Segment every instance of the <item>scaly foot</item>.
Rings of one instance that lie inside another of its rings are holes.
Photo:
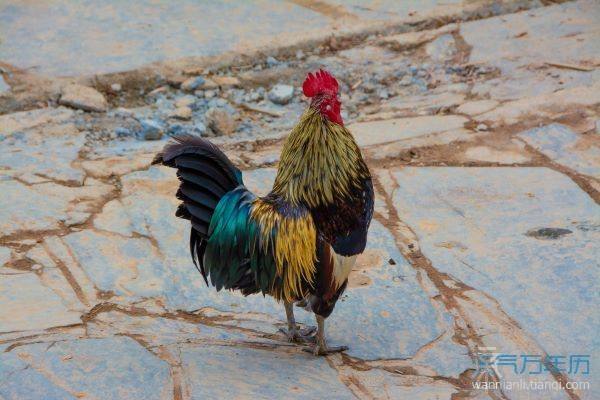
[[[313,347],[309,348],[305,348],[304,351],[312,353],[316,356],[324,356],[336,353],[347,351],[349,348],[348,346],[322,346],[316,345]]]
[[[315,343],[316,340],[315,335],[317,328],[311,326],[305,328],[297,329],[299,328],[288,330],[289,329],[280,328],[279,331],[283,333],[287,336],[289,342],[298,343]]]

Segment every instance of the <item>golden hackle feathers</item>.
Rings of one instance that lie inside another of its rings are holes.
[[[311,208],[334,203],[337,198],[349,196],[355,190],[359,189],[362,179],[368,178],[369,174],[363,160],[359,149],[350,132],[343,126],[331,122],[324,118],[314,107],[309,107],[302,117],[298,124],[292,131],[283,148],[278,172],[273,188],[273,192],[295,205],[302,204]]]

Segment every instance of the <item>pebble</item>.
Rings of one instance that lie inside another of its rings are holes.
[[[486,124],[480,123],[482,124],[478,124],[476,128],[477,131],[486,131],[488,130],[488,126]]]
[[[200,135],[204,135],[206,133],[207,129],[204,123],[200,122],[197,122],[194,126],[194,131]]]
[[[176,136],[182,134],[187,133],[187,127],[183,125],[179,124],[173,124],[168,127],[167,134],[170,136]]]
[[[132,133],[130,130],[130,129],[123,127],[117,127],[114,132],[117,137],[127,137],[132,135]]]
[[[596,134],[599,134],[600,136],[600,120],[597,120],[595,124],[595,128]]]
[[[227,76],[215,76],[211,79],[220,87],[226,88],[231,87],[236,87],[240,86],[240,82],[238,78],[237,77]]]
[[[188,92],[192,92],[199,88],[205,83],[205,79],[204,78],[200,76],[195,76],[197,77],[192,77],[185,80],[181,85],[181,89],[184,91]]]
[[[303,51],[302,50],[298,50],[295,55],[297,60],[301,60],[304,59],[305,55]]]
[[[204,96],[206,99],[210,99],[216,96],[216,95],[215,91],[211,90],[207,90],[204,92]]]
[[[113,92],[117,93],[121,91],[122,89],[122,85],[118,83],[112,83],[110,87]]]
[[[209,78],[206,78],[204,82],[201,86],[200,88],[205,90],[216,89],[218,88],[218,84],[213,80]]]
[[[222,109],[218,108],[210,108],[205,115],[206,125],[208,128],[215,136],[230,135],[236,131],[237,125],[237,121],[226,111]]]
[[[193,104],[197,101],[196,97],[192,95],[185,95],[185,96],[178,98],[175,102],[175,107],[188,107],[193,108]]]
[[[63,88],[61,98],[60,96],[59,104],[82,110],[96,112],[106,112],[108,108],[108,103],[102,94],[93,88],[77,84],[70,84]]]
[[[407,86],[411,85],[413,81],[412,77],[407,74],[408,75],[404,75],[404,76],[399,82],[400,85],[403,86]]]
[[[390,97],[389,92],[385,89],[383,89],[378,92],[378,94],[379,98],[384,99],[388,99]]]
[[[147,96],[152,97],[158,97],[158,96],[167,92],[168,88],[167,86],[161,86],[149,92]]]
[[[190,107],[186,106],[182,106],[175,109],[169,116],[171,118],[179,119],[183,120],[187,120],[191,119],[192,115],[192,111]]]
[[[123,107],[120,107],[114,110],[114,115],[120,117],[134,117],[135,113],[131,110]]]
[[[269,100],[275,104],[284,105],[288,103],[292,99],[294,92],[294,87],[289,85],[277,84],[269,91],[268,96]]]
[[[269,56],[268,58],[267,56],[266,62],[269,67],[273,67],[278,65],[280,62],[275,57]]]
[[[141,127],[141,138],[144,140],[158,140],[162,138],[163,132],[163,126],[158,122],[154,120],[149,119],[145,119],[140,121]]]

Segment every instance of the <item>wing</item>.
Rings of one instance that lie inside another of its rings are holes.
[[[374,192],[371,178],[364,180],[361,196],[362,209],[358,215],[358,220],[356,226],[346,235],[338,235],[332,243],[332,247],[336,254],[347,257],[359,254],[363,252],[366,246],[368,229],[372,218],[374,207]]]

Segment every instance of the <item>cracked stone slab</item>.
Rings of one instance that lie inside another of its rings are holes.
[[[244,297],[237,293],[225,291],[218,293],[212,288],[207,287],[193,265],[189,255],[189,224],[173,216],[178,202],[174,196],[178,183],[171,170],[161,167],[153,167],[146,171],[134,172],[123,177],[123,198],[106,204],[102,213],[97,216],[93,224],[102,231],[83,231],[68,235],[65,240],[84,269],[99,289],[113,292],[127,301],[137,301],[147,297],[161,297],[169,309],[193,310],[207,308],[236,313],[261,313],[283,323],[284,319],[283,307],[271,298],[258,295]],[[342,299],[329,319],[328,337],[334,343],[347,343],[350,347],[349,354],[366,359],[410,357],[420,348],[447,330],[449,323],[448,315],[439,315],[418,283],[415,272],[397,251],[391,233],[375,220],[370,231],[368,250],[360,259],[351,279],[351,287]],[[244,172],[244,182],[259,195],[264,195],[270,190],[276,171],[273,167]],[[312,315],[298,309],[296,313],[300,322],[315,325]],[[260,329],[268,333],[276,333],[277,326],[266,322]],[[462,370],[452,372],[457,374],[471,365],[470,361],[459,357]],[[464,350],[457,345],[453,353],[464,355]],[[396,264],[390,265],[388,259],[393,259]]]
[[[85,339],[26,345],[17,347],[8,353],[0,354],[0,396],[9,399],[34,399],[47,398],[58,399],[95,398],[120,400],[137,399],[165,399],[172,398],[173,386],[168,364],[153,355],[128,336],[102,339]]]
[[[551,93],[557,90],[593,84],[600,78],[600,70],[582,71],[566,68],[558,68],[544,63],[561,63],[588,66],[593,66],[595,58],[599,52],[597,28],[597,18],[600,8],[598,2],[591,0],[579,0],[501,16],[473,21],[461,24],[460,33],[471,49],[469,62],[476,64],[488,64],[500,69],[503,76],[475,84],[472,92],[497,100],[515,99]]]
[[[32,174],[62,181],[70,181],[81,185],[85,176],[84,171],[71,165],[79,157],[79,152],[85,141],[84,135],[79,133],[73,125],[68,124],[55,127],[60,136],[51,135],[46,131],[42,134],[30,132],[21,136],[12,136],[2,142],[3,150],[0,154],[0,169],[4,169],[16,176],[23,174]]]
[[[3,61],[22,69],[34,69],[38,73],[48,76],[92,75],[130,70],[156,62],[177,60],[182,58],[219,56],[225,54],[295,45],[301,42],[328,38],[332,32],[341,33],[359,32],[366,28],[380,27],[382,23],[414,24],[418,21],[455,19],[476,14],[479,9],[488,9],[496,13],[511,11],[520,5],[530,7],[530,3],[520,0],[511,0],[498,5],[490,1],[471,2],[461,0],[442,5],[433,0],[401,3],[391,0],[373,2],[366,0],[351,1],[329,0],[316,3],[301,1],[285,2],[274,0],[261,1],[259,8],[255,3],[241,0],[208,3],[201,6],[191,0],[181,1],[170,7],[162,7],[149,0],[139,1],[134,4],[111,0],[100,6],[86,3],[76,4],[62,0],[49,4],[35,3],[27,4],[17,1],[5,1],[0,8],[0,36],[6,38],[0,44]],[[45,39],[43,52],[33,44],[41,38]]]
[[[593,177],[600,178],[600,145],[591,138],[586,138],[574,132],[566,126],[559,124],[552,124],[532,129],[519,134],[519,137],[537,150],[541,152],[557,163],[568,167],[582,174],[588,175]]]
[[[431,260],[435,268],[496,299],[504,311],[511,317],[550,355],[590,354],[594,360],[598,359],[598,347],[595,338],[600,325],[598,319],[588,313],[573,310],[593,310],[600,299],[597,282],[600,278],[597,267],[600,252],[597,244],[600,239],[599,206],[569,178],[555,171],[544,168],[405,168],[392,172],[400,188],[392,194],[399,216],[417,232],[423,253]]]
[[[464,124],[468,121],[464,116],[426,116],[407,118],[401,118],[378,121],[362,122],[351,124],[348,128],[353,134],[359,146],[369,146],[418,137],[440,132],[444,132],[463,128]]]
[[[60,124],[69,121],[75,115],[74,111],[65,107],[59,107],[55,108],[47,107],[49,108],[44,108],[20,112],[2,115],[0,115],[0,133],[8,136],[14,133],[37,127],[53,124]]]
[[[72,211],[85,212],[89,203],[102,197],[112,190],[111,186],[92,180],[88,180],[85,186],[77,187],[70,187],[50,182],[31,185],[27,185],[14,180],[0,180],[0,191],[3,195],[0,201],[0,230],[3,235],[9,235],[21,231],[58,229],[61,225],[61,220],[66,221],[73,216],[68,213]]]
[[[321,398],[350,399],[355,398],[351,391],[340,381],[335,370],[330,367],[325,359],[308,354],[295,354],[239,347],[234,347],[201,346],[197,347],[185,346],[181,350],[185,384],[189,387],[192,399],[217,398],[283,398],[298,399]]]
[[[40,330],[56,326],[63,326],[81,323],[80,313],[68,310],[60,297],[50,289],[42,284],[36,275],[29,273],[18,273],[11,275],[3,273],[0,277],[0,322],[0,333],[17,331]],[[3,272],[8,272],[7,268],[3,268]]]
[[[389,372],[378,369],[373,369],[366,371],[359,371],[346,367],[338,367],[342,377],[356,393],[364,395],[369,394],[366,398],[383,399],[402,399],[421,400],[444,399],[451,399],[453,394],[457,394],[457,389],[450,383],[425,377],[415,376],[406,376],[399,374],[393,374]]]

